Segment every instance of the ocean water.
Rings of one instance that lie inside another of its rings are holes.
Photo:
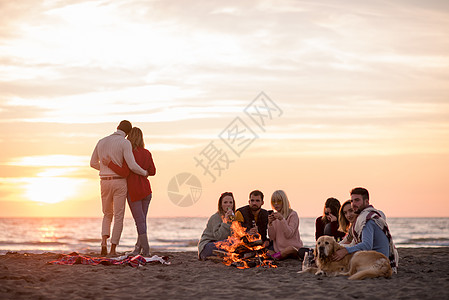
[[[8,252],[31,253],[39,253],[50,252],[63,253],[78,252],[82,253],[99,252],[101,239],[101,218],[0,218],[0,255]],[[148,218],[148,225],[150,245],[153,251],[196,251],[198,241],[206,225],[208,218]],[[449,218],[389,218],[388,222],[392,235],[397,247],[449,247]],[[118,251],[128,251],[133,249],[137,236],[133,219],[127,218],[124,223],[124,228]],[[312,247],[314,243],[314,218],[301,218],[300,223],[300,233],[305,247]]]

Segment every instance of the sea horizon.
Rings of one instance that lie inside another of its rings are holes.
[[[1,217],[0,222],[0,229],[3,233],[0,237],[0,255],[8,252],[31,253],[38,253],[53,252],[62,253],[77,252],[82,253],[99,252],[101,238],[100,234],[102,217]],[[197,250],[197,244],[206,225],[208,217],[148,217],[148,224],[149,240],[152,251],[168,251],[173,252]],[[406,218],[390,217],[388,222],[396,247],[449,247],[449,217],[426,217]],[[124,226],[119,246],[117,251],[123,252],[132,250],[137,236],[133,218],[127,217],[124,221]],[[314,237],[315,231],[314,224],[316,217],[302,217],[300,221],[300,235],[305,247],[313,247],[315,241]]]

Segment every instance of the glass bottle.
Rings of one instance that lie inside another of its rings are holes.
[[[305,252],[302,264],[302,271],[304,271],[309,268],[310,268],[309,253],[309,251],[308,251],[306,252]]]
[[[308,258],[309,262],[308,263],[309,267],[312,267],[314,261],[314,257],[313,250],[311,249],[309,249],[308,254]]]

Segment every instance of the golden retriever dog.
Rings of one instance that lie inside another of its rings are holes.
[[[359,280],[369,278],[381,277],[390,278],[392,274],[392,270],[388,258],[384,255],[376,251],[358,251],[353,254],[349,254],[339,261],[333,261],[332,258],[333,254],[338,250],[344,248],[344,247],[338,244],[332,236],[321,236],[316,242],[316,246],[314,251],[317,268],[309,270],[308,273],[316,270],[315,274],[318,275],[322,274],[330,276],[335,276],[340,275],[351,276],[347,279],[354,280]]]

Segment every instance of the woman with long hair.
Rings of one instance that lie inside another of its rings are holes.
[[[275,211],[268,216],[268,233],[269,237],[273,242],[273,247],[274,251],[270,250],[268,252],[274,259],[283,259],[291,256],[298,257],[298,250],[303,246],[303,242],[301,240],[299,230],[299,218],[297,212],[291,209],[289,200],[286,194],[283,190],[277,190],[272,194],[271,201],[272,207]]]
[[[351,205],[351,200],[346,200],[343,204],[340,209],[339,214],[339,226],[338,230],[345,233],[346,234],[342,241],[339,243],[343,246],[348,247],[354,245],[354,237],[352,231],[352,224],[354,224],[358,216],[354,211]]]
[[[226,240],[231,234],[231,227],[233,216],[235,216],[235,202],[234,197],[232,192],[225,192],[220,195],[218,202],[218,208],[217,212],[212,215],[209,219],[207,225],[203,232],[200,240],[198,244],[198,257],[200,260],[204,260],[208,257],[213,255],[213,250],[217,250],[216,242]]]
[[[316,241],[320,237],[324,235],[333,236],[337,242],[343,238],[345,234],[338,230],[339,225],[338,221],[338,217],[340,208],[340,203],[338,199],[334,198],[328,198],[325,203],[323,211],[323,215],[317,218],[315,222],[315,229],[316,227],[315,235]]]

